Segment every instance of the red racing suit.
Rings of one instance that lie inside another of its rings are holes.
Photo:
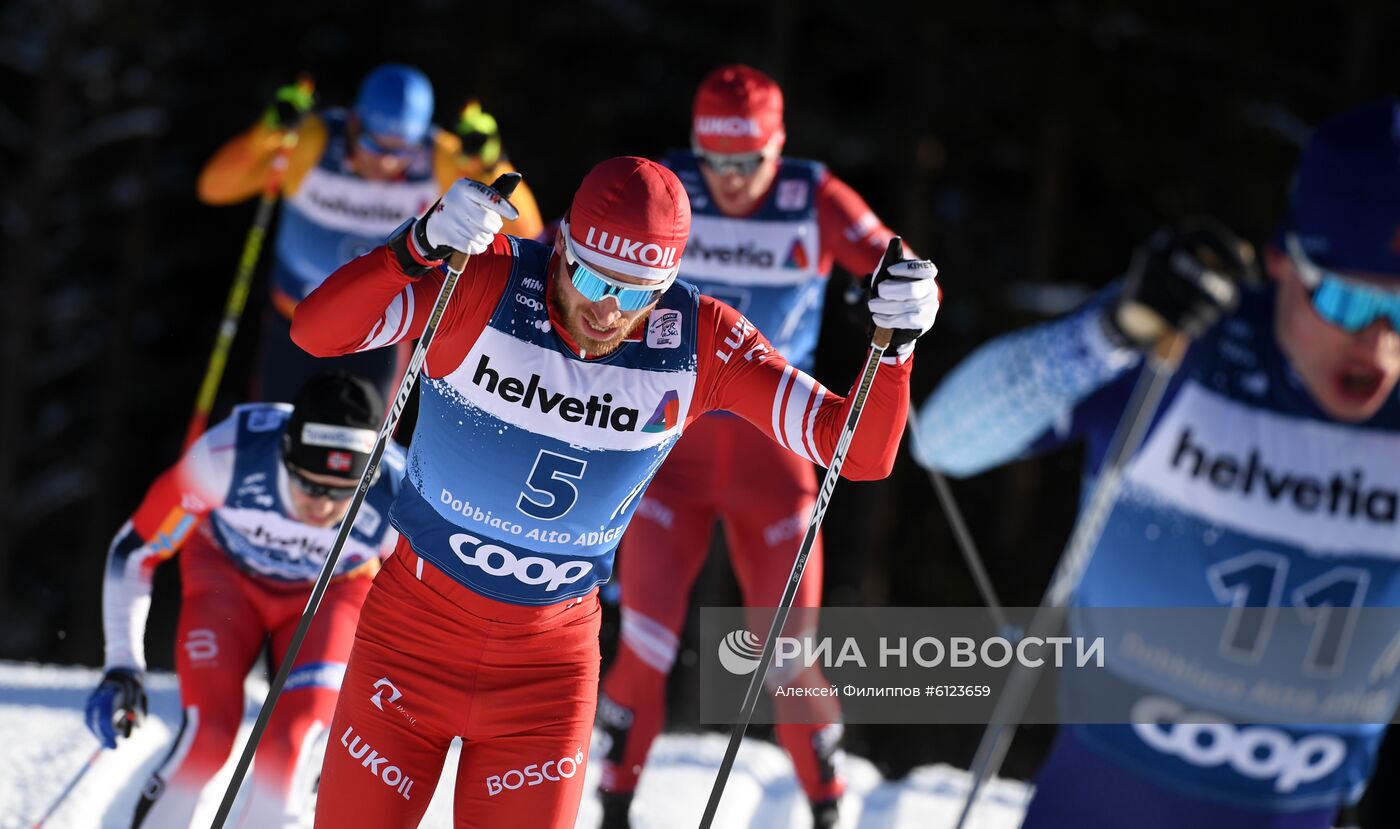
[[[742,419],[717,412],[704,418],[679,442],[649,488],[619,551],[622,617],[620,652],[604,679],[600,720],[609,741],[600,784],[606,792],[634,791],[650,747],[664,723],[666,679],[675,658],[692,588],[704,562],[714,521],[723,521],[731,561],[747,606],[772,607],[780,598],[819,489],[811,461],[784,451]],[[749,216],[727,217],[716,208],[692,153],[678,151],[665,159],[688,190],[693,207],[692,240],[681,263],[681,276],[707,294],[737,305],[795,366],[809,368],[821,318],[821,299],[834,261],[856,276],[873,272],[893,234],[850,187],[816,163],[783,158],[772,186]],[[832,697],[779,699],[778,740],[789,753],[805,793],[813,803],[837,799],[845,787],[839,768],[839,705]],[[817,536],[793,605],[799,609],[820,607],[823,581],[823,545]],[[788,622],[795,632],[818,623],[815,610]],[[815,667],[801,678],[805,684],[826,684]]]
[[[407,480],[390,516],[402,535],[400,548],[366,600],[323,768],[317,826],[413,827],[423,814],[452,736],[464,738],[455,796],[457,827],[572,827],[575,823],[597,699],[599,609],[595,590],[611,573],[613,550],[651,476],[682,431],[705,411],[733,410],[790,451],[820,463],[832,457],[849,404],[788,364],[743,316],[681,282],[671,287],[630,339],[611,354],[590,360],[578,352],[556,320],[549,295],[560,266],[548,247],[499,235],[487,251],[470,259],[428,351]],[[387,345],[422,333],[444,276],[429,263],[400,261],[387,245],[342,267],[297,307],[292,338],[314,355],[333,355]],[[907,406],[910,362],[891,359],[872,387],[843,471],[851,478],[883,478],[892,466]]]
[[[279,446],[292,408],[285,404],[254,404],[237,407],[231,417],[210,429],[151,486],[135,514],[118,533],[109,550],[102,597],[107,668],[145,669],[143,639],[155,565],[180,551],[182,598],[176,637],[176,664],[182,703],[182,723],[173,747],[145,785],[133,822],[144,829],[183,829],[191,825],[204,786],[227,761],[245,712],[243,681],[267,642],[273,663],[280,662],[339,527],[313,528],[294,519]],[[386,453],[380,477],[367,495],[327,592],[310,628],[255,758],[251,791],[238,825],[244,827],[297,827],[314,794],[319,753],[343,673],[359,611],[381,559],[392,551],[399,537],[384,517],[403,476],[403,454],[392,445]]]

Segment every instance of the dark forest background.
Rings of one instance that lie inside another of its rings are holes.
[[[1348,105],[1400,90],[1400,4],[1378,0],[1347,2],[932,2],[749,0],[698,3],[589,0],[489,4],[407,0],[391,4],[117,0],[11,0],[0,8],[0,523],[0,658],[101,664],[100,581],[106,545],[156,474],[175,460],[253,206],[203,207],[193,196],[198,168],[221,143],[253,122],[276,87],[309,70],[324,104],[348,104],[363,73],[385,59],[416,63],[435,81],[441,124],[471,95],[500,119],[508,153],[533,187],[547,219],[561,213],[586,169],[610,154],[654,155],[686,143],[692,90],[705,71],[723,62],[746,61],[776,76],[787,92],[788,155],[824,160],[918,250],[938,262],[946,301],[936,329],[920,346],[913,390],[917,401],[970,349],[998,333],[1056,314],[1120,272],[1134,245],[1163,220],[1209,212],[1257,242],[1267,238],[1284,203],[1290,168],[1311,125]],[[904,457],[888,481],[841,485],[826,521],[828,605],[980,605],[924,473]],[[1035,605],[1073,521],[1078,458],[1068,453],[1014,465],[953,485],[1005,603]],[[850,727],[848,745],[895,776],[922,762],[968,763],[978,728]],[[842,315],[834,278],[816,374],[833,388],[846,388],[863,355],[861,335]],[[148,645],[153,667],[169,667],[178,592],[169,566],[160,574]],[[215,416],[242,398],[267,285],[258,283]],[[677,663],[672,726],[695,727],[693,651]],[[693,602],[736,604],[737,592],[722,556],[713,557]],[[1029,776],[1049,735],[1032,727],[1013,752],[1007,771]]]

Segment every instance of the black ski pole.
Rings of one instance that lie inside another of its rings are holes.
[[[1189,343],[1184,335],[1173,332],[1162,337],[1149,356],[1116,429],[1092,492],[1058,563],[1045,594],[1028,627],[1026,636],[1043,638],[1052,634],[1062,611],[1087,568],[1120,488],[1123,465],[1136,452]],[[973,779],[954,829],[964,829],[981,786],[998,773],[1035,687],[1038,669],[1014,663],[977,749],[972,766]]]
[[[866,400],[883,356],[891,341],[892,331],[878,327],[874,333],[861,375],[845,423],[824,478],[810,519],[756,668],[751,678],[740,713],[740,720],[734,727],[700,824],[700,829],[711,827],[740,745],[757,703],[779,635],[785,624],[823,517],[832,495]],[[898,261],[903,249],[901,237],[893,237],[875,273]]]
[[[993,620],[996,629],[1013,641],[1020,639],[1021,631],[1011,624],[999,599],[984,563],[945,475],[937,469],[927,466],[928,476],[953,533],[959,550],[972,576],[979,593]],[[911,406],[906,425],[906,430],[915,457],[923,457],[918,448],[920,442],[915,412]]]

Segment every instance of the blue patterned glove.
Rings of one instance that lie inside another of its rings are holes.
[[[115,668],[107,671],[98,687],[91,694],[86,705],[86,722],[89,728],[107,749],[116,748],[118,735],[129,738],[133,729],[140,725],[147,713],[147,697],[139,674],[129,669]]]

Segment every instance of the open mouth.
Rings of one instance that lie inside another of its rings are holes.
[[[1338,371],[1334,379],[1334,384],[1341,397],[1352,402],[1363,402],[1371,399],[1380,389],[1384,379],[1384,372],[1379,367],[1354,365],[1345,367]]]

